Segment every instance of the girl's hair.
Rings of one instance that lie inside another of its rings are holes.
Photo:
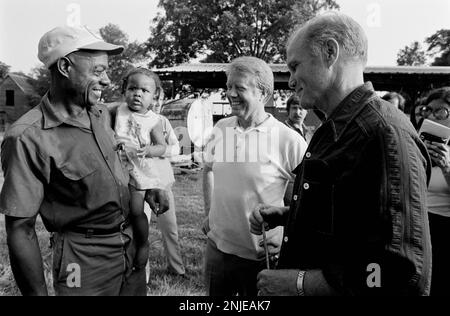
[[[146,68],[142,67],[138,67],[136,68],[131,68],[122,79],[122,83],[121,90],[122,94],[124,94],[126,90],[128,82],[128,79],[133,75],[138,74],[142,74],[150,78],[154,81],[156,89],[155,91],[155,95],[159,96],[162,89],[162,86],[161,81],[157,74],[156,74],[152,71]]]

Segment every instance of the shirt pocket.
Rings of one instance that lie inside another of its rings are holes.
[[[56,171],[50,185],[52,186],[55,199],[62,201],[69,205],[85,205],[89,202],[87,197],[92,196],[92,193],[98,189],[97,185],[102,181],[98,178],[101,176],[97,174],[98,166],[98,162],[93,154],[85,152],[85,153],[69,156],[56,166]]]
[[[331,169],[325,161],[321,160],[304,160],[305,165],[303,174],[302,191],[302,198],[300,208],[304,208],[306,213],[306,219],[310,224],[310,228],[319,234],[331,236],[334,234],[334,203],[333,199],[334,191],[334,184],[332,180],[332,176]]]
[[[88,157],[87,159],[82,159],[66,161],[65,163],[58,168],[64,176],[70,180],[75,181],[79,181],[95,172],[96,172],[97,168],[96,164],[91,160],[95,159],[90,155],[84,155]]]

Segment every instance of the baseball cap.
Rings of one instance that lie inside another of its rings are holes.
[[[43,35],[39,42],[38,51],[38,59],[48,68],[60,58],[65,56],[75,51],[81,50],[104,51],[111,55],[119,54],[125,49],[121,46],[107,43],[102,39],[98,37],[85,27],[75,27],[63,26],[61,27],[56,27]]]

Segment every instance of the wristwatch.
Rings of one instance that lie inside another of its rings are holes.
[[[305,296],[304,287],[303,289],[304,280],[304,276],[306,272],[307,271],[304,271],[300,270],[297,275],[296,288],[297,286],[297,295],[300,296]]]

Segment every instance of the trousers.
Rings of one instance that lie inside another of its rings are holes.
[[[220,251],[212,240],[208,239],[205,254],[205,269],[204,267],[205,279],[206,295],[211,296],[257,296],[257,274],[264,269],[264,261],[246,259]]]
[[[96,235],[88,236],[84,234],[72,232],[55,232],[52,237],[53,259],[53,283],[56,295],[61,296],[146,296],[145,269],[132,270],[135,248],[132,237],[132,228],[131,225],[120,232],[104,235]]]
[[[169,271],[176,274],[181,275],[185,275],[185,268],[183,262],[179,243],[177,219],[176,216],[176,208],[174,196],[170,185],[164,189],[166,189],[169,197],[169,210],[162,214],[156,217],[157,227],[161,231],[163,244],[168,267]],[[147,210],[146,213],[150,221],[152,214],[151,210]],[[146,203],[146,208],[149,208]]]

